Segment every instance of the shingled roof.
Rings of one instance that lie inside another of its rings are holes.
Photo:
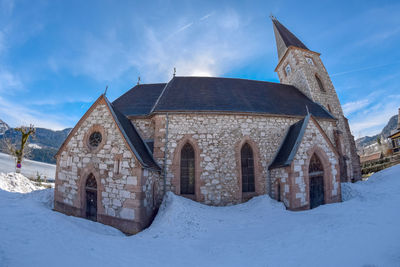
[[[286,51],[287,48],[291,46],[302,48],[308,50],[308,48],[292,33],[284,26],[274,17],[272,17],[272,19],[274,30],[277,47],[278,53],[278,58],[281,59],[281,58]]]
[[[239,113],[251,113],[270,114],[294,116],[303,116],[307,115],[307,107],[314,116],[319,118],[334,119],[330,113],[306,96],[294,86],[277,83],[252,80],[229,78],[201,77],[174,77],[170,82],[166,84],[164,89],[160,90],[162,84],[146,87],[143,85],[136,86],[125,94],[112,103],[126,116],[131,116],[155,113],[166,112],[216,112]],[[154,104],[151,113],[149,109],[150,104]],[[154,100],[158,92],[159,94],[158,101]],[[146,92],[150,95],[142,98],[141,95],[146,94]],[[140,107],[129,107],[132,105],[137,105]]]
[[[159,165],[155,161],[150,150],[147,145],[140,136],[137,131],[135,127],[128,118],[121,113],[113,104],[108,101],[106,97],[105,98],[108,106],[113,116],[125,139],[128,143],[131,149],[134,153],[136,157],[141,163],[144,167],[153,169],[160,170]]]
[[[166,83],[160,83],[156,84],[143,84],[137,85],[132,88],[113,102],[114,106],[125,115],[148,115],[159,97],[163,89],[166,85]]]
[[[297,152],[299,146],[301,142],[311,115],[307,115],[306,117],[290,126],[286,135],[274,159],[270,165],[269,169],[279,168],[282,167],[289,166],[293,160]]]

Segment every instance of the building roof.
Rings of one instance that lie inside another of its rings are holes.
[[[137,85],[132,88],[114,101],[113,100],[113,105],[121,112],[126,115],[145,115],[149,114],[161,93],[166,84],[164,83],[160,83],[156,84],[143,84]]]
[[[306,117],[290,126],[282,143],[274,159],[270,165],[269,169],[279,168],[282,167],[289,166],[293,160],[296,154],[305,132],[308,123],[311,116],[309,113]]]
[[[383,155],[382,156],[382,152],[377,152],[369,155],[361,156],[360,157],[360,163],[364,163],[367,162],[381,159]]]
[[[104,97],[111,112],[116,122],[124,137],[128,143],[131,149],[134,153],[136,157],[141,163],[143,167],[159,170],[161,169],[154,159],[151,151],[147,145],[143,140],[135,127],[128,118],[121,113],[112,103],[110,103],[106,97]]]
[[[284,26],[274,17],[272,17],[272,19],[274,30],[276,42],[278,53],[278,58],[281,59],[281,58],[289,47],[292,46],[300,48],[309,50],[299,39]]]
[[[146,87],[143,85],[136,86],[113,102],[114,105],[126,116],[145,115],[144,112],[148,114],[160,112],[213,112],[246,113],[256,113],[295,116],[305,116],[307,113],[307,109],[317,118],[336,119],[321,106],[310,99],[294,86],[277,83],[233,78],[199,77],[175,77],[161,90],[162,84]],[[155,101],[155,96],[159,93],[158,101]],[[140,97],[147,92],[150,96]],[[149,108],[150,104],[154,105],[150,112]],[[142,107],[129,107],[136,104]],[[148,101],[148,103],[139,103],[144,102]]]

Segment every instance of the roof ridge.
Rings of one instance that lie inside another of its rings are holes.
[[[153,106],[149,113],[149,114],[153,113],[153,112],[155,108],[158,104],[166,89],[174,79],[175,77],[175,76],[167,83],[166,84],[159,96]]]

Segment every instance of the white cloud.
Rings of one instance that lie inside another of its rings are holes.
[[[18,77],[14,74],[9,71],[0,69],[0,92],[4,93],[7,92],[23,89],[22,83]]]
[[[369,104],[370,104],[370,100],[368,99],[363,99],[357,101],[346,103],[343,106],[342,104],[343,111],[346,117],[352,113],[361,109],[365,107]]]
[[[374,104],[368,108],[361,110],[350,117],[349,116],[349,121],[352,133],[357,138],[363,136],[371,136],[381,132],[383,128],[387,123],[392,116],[397,114],[398,109],[400,106],[400,95],[392,95],[390,96],[384,96],[375,99]]]
[[[60,116],[46,113],[33,109],[28,106],[18,103],[12,102],[0,97],[0,115],[2,120],[10,124],[14,127],[22,125],[28,125],[32,124],[36,127],[42,127],[56,130],[60,130],[71,126],[72,122],[77,120],[77,118],[72,118],[69,116]],[[70,123],[69,125],[66,123]]]

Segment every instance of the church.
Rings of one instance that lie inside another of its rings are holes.
[[[311,209],[323,204],[341,201],[341,182],[357,181],[361,176],[359,158],[356,152],[355,143],[331,79],[320,58],[320,53],[311,50],[275,18],[271,17],[277,46],[278,62],[276,70],[281,83],[231,78],[175,76],[166,83],[138,84],[111,103],[104,94],[99,97],[74,127],[56,154],[57,161],[54,204],[54,209],[65,214],[85,218],[115,227],[128,234],[137,233],[150,225],[166,192],[170,192],[208,205],[221,206],[242,203],[255,196],[266,194],[284,204],[286,208],[293,211]]]

